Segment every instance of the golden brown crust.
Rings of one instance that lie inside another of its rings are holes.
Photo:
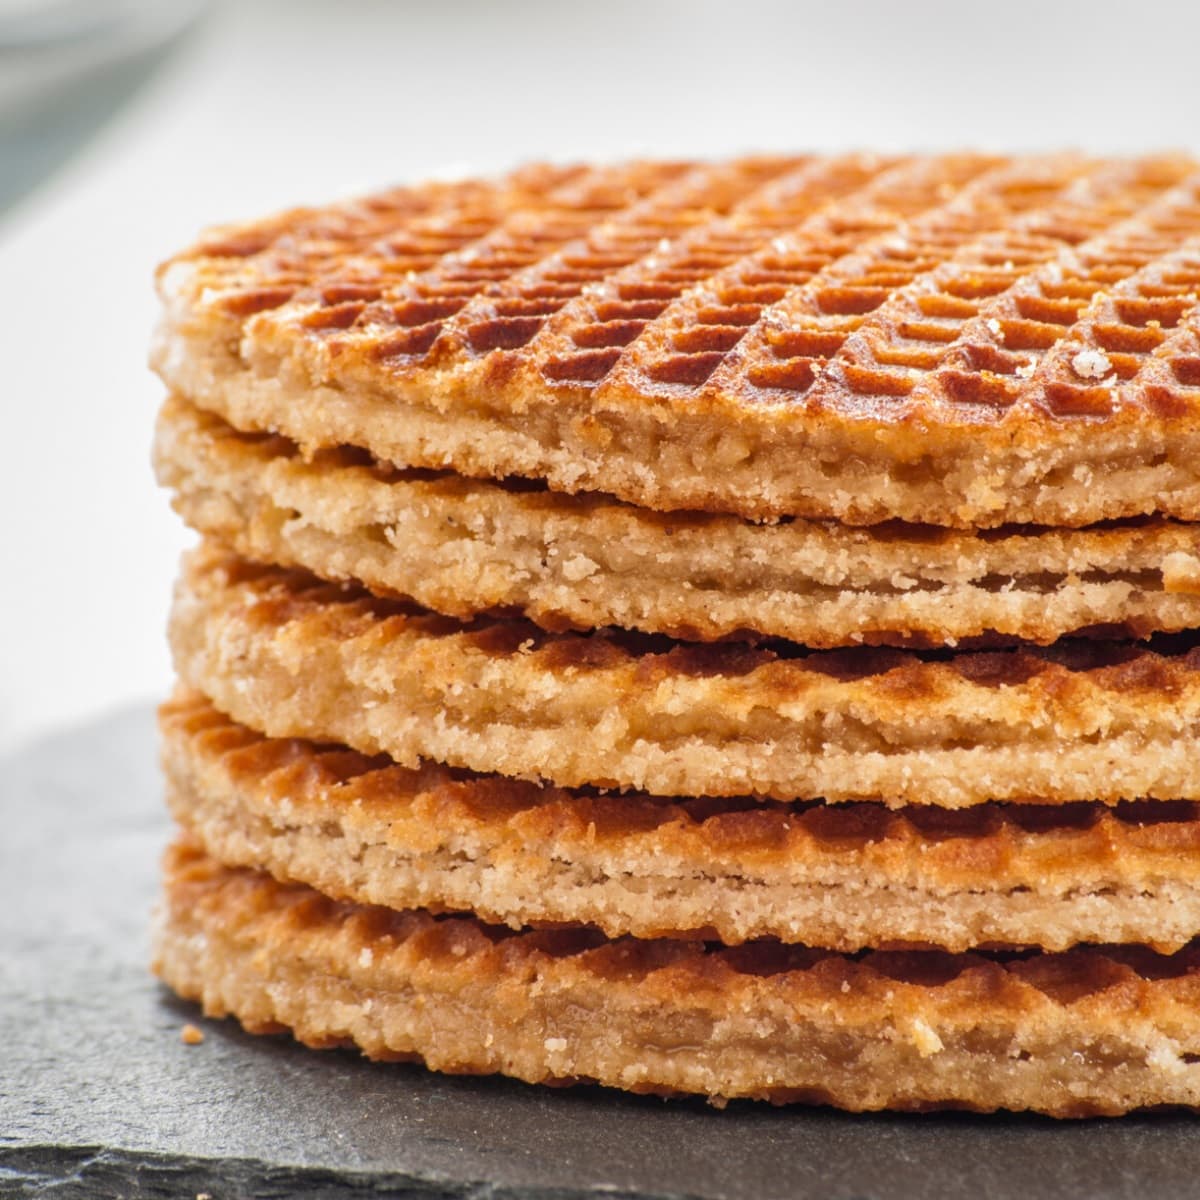
[[[181,995],[200,1000],[209,1016],[235,1014],[251,1032],[290,1029],[307,1045],[356,1044],[370,1057],[419,1057],[443,1072],[503,1072],[531,1082],[592,1080],[629,1090],[832,1104],[855,1110],[944,1107],[1033,1109],[1059,1116],[1115,1114],[1151,1104],[1200,1105],[1200,951],[1192,946],[1169,958],[1129,946],[1024,957],[873,952],[856,959],[812,949],[759,942],[731,949],[681,941],[609,941],[583,928],[516,935],[466,918],[449,919],[336,903],[303,886],[284,886],[256,873],[226,870],[184,844],[168,854],[165,903],[156,937],[155,971]]]
[[[1030,945],[1059,951],[1081,942],[1144,943],[1168,952],[1183,947],[1200,927],[1200,805],[1151,801],[1109,809],[1091,803],[1050,807],[985,805],[957,814],[913,807],[893,813],[879,805],[764,806],[742,801],[659,800],[642,795],[596,797],[490,776],[465,775],[431,764],[415,772],[341,748],[263,737],[227,719],[196,693],[181,692],[159,713],[168,803],[179,824],[216,860],[304,883],[329,896],[392,908],[466,912],[510,926],[569,922],[593,925],[611,937],[709,936],[731,945],[763,936],[846,951],[905,943],[962,951],[981,945]]]
[[[394,471],[350,450],[327,451],[308,462],[282,437],[244,434],[176,397],[160,412],[155,457],[160,482],[173,489],[175,509],[199,532],[219,538],[246,558],[310,570],[326,580],[357,579],[378,594],[407,595],[426,607],[458,618],[517,610],[547,630],[584,629],[610,625],[702,641],[752,635],[786,638],[817,649],[866,643],[927,646],[1018,639],[1044,644],[1080,630],[1102,628],[1107,636],[1139,636],[1200,626],[1200,527],[1156,519],[1079,531],[1020,528],[983,534],[896,525],[859,528],[801,520],[763,526],[722,514],[660,514],[597,495],[573,496],[446,475]]]
[[[1065,157],[1008,161],[960,156],[920,160],[771,160],[652,171],[644,164],[547,178],[531,198],[510,187],[479,216],[480,199],[440,194],[422,209],[340,205],[223,232],[167,264],[159,276],[166,313],[153,361],[170,387],[243,428],[278,429],[310,450],[352,442],[387,460],[479,476],[532,475],[563,491],[599,490],[651,508],[730,511],[754,518],[799,514],[867,524],[892,518],[965,527],[1021,522],[1077,526],[1152,512],[1200,518],[1200,173],[1188,158],[1094,161]]]
[[[236,719],[272,736],[334,740],[414,767],[423,757],[477,770],[574,786],[636,788],[661,795],[759,795],[776,799],[869,799],[960,807],[991,800],[1200,799],[1200,648],[1190,634],[1148,646],[1077,641],[1046,648],[960,655],[929,661],[909,651],[866,649],[805,654],[794,646],[680,645],[632,634],[548,634],[525,622],[480,621],[466,625],[301,573],[254,565],[208,545],[186,559],[171,622],[171,639],[179,676]]]

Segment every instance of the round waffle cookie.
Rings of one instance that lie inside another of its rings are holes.
[[[331,897],[391,908],[465,912],[515,928],[573,923],[589,924],[611,937],[704,937],[731,945],[762,937],[852,952],[907,943],[959,952],[991,944],[1063,950],[1080,943],[1145,942],[1166,953],[1182,948],[1200,927],[1200,805],[1154,801],[1123,805],[979,806],[960,814],[916,806],[894,813],[877,804],[764,806],[747,800],[663,800],[637,794],[604,797],[428,765],[413,771],[339,747],[264,737],[222,715],[198,693],[181,692],[159,712],[168,807],[188,836],[217,861],[304,883]]]
[[[797,519],[765,526],[724,514],[661,514],[600,496],[569,496],[544,489],[394,469],[344,449],[305,459],[294,444],[278,436],[239,433],[218,418],[173,397],[160,413],[155,452],[159,479],[174,491],[174,506],[192,526],[255,560],[305,568],[328,580],[359,580],[376,593],[407,596],[429,609],[459,618],[517,611],[550,631],[615,626],[698,641],[753,636],[786,638],[816,649],[853,645],[959,646],[1021,640],[1043,644],[1083,631],[1136,637],[1200,627],[1200,527],[1153,517],[1081,531],[1019,528],[981,533],[896,525],[861,528]]]
[[[1063,156],[1008,159],[957,155],[895,159],[855,156],[533,169],[497,180],[416,187],[213,232],[159,271],[164,316],[152,361],[172,390],[242,429],[279,431],[308,452],[351,444],[400,467],[451,468],[463,476],[541,478],[556,490],[602,492],[651,509],[723,511],[754,519],[799,516],[865,524],[894,519],[976,529],[1018,522],[1073,526],[1152,513],[1200,518],[1200,172],[1182,155],[1112,161]]]
[[[305,574],[251,563],[207,545],[185,560],[169,632],[180,678],[239,721],[268,734],[338,742],[415,767],[421,759],[573,787],[635,788],[666,796],[757,796],[776,799],[877,800],[956,808],[993,800],[1200,799],[1200,646],[1194,633],[1138,644],[1069,641],[1047,649],[923,656],[912,651],[867,649],[810,653],[792,644],[686,646],[630,633],[548,634],[525,621],[458,622]]]
[[[302,885],[283,885],[260,873],[224,868],[185,843],[168,854],[165,898],[155,941],[155,969],[171,987],[215,1016],[234,1014],[250,1032],[292,1032],[309,1046],[356,1045],[373,1058],[419,1058],[437,1070],[477,1073],[500,1072],[532,1082],[595,1082],[642,1093],[700,1093],[720,1103],[732,1097],[827,1103],[855,1110],[902,1108],[1033,1109],[1059,1116],[1112,1115],[1147,1105],[1200,1105],[1199,953],[1193,945],[1168,957],[1137,946],[1025,955],[870,952],[855,958],[767,941],[727,947],[682,940],[611,940],[584,928],[518,933],[468,919],[338,903]]]

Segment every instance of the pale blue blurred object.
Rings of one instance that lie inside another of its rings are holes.
[[[191,27],[203,6],[203,0],[0,0],[0,214],[13,205],[87,142],[148,77],[172,45]]]

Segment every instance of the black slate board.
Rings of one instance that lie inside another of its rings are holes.
[[[7,1197],[267,1197],[506,1197],[683,1196],[743,1200],[878,1200],[908,1197],[1180,1197],[1200,1195],[1200,1118],[1159,1114],[1071,1124],[1018,1116],[861,1116],[736,1104],[719,1113],[701,1103],[632,1098],[594,1088],[550,1091],[502,1080],[438,1077],[412,1066],[370,1064],[350,1052],[310,1052],[284,1038],[252,1038],[231,1022],[205,1022],[147,975],[147,927],[159,852],[169,833],[160,804],[150,711],[136,710],[42,741],[0,766],[0,1196]],[[178,1033],[188,1020],[206,1031],[203,1045],[183,1046]]]

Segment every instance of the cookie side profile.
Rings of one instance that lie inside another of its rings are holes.
[[[1200,1104],[1200,1038],[1194,1016],[1200,997],[1195,947],[1167,957],[1140,948],[1108,947],[1048,955],[949,955],[938,952],[870,952],[859,958],[762,942],[731,948],[674,940],[608,940],[586,928],[516,934],[478,921],[342,904],[300,885],[282,885],[259,873],[225,869],[187,845],[177,845],[167,857],[165,894],[155,938],[155,971],[179,994],[199,1001],[209,1016],[235,1015],[251,1033],[291,1032],[309,1046],[355,1045],[372,1058],[418,1058],[437,1071],[507,1074],[533,1083],[595,1082],[636,1092],[831,1104],[856,1111],[895,1108],[1031,1109],[1060,1117],[1114,1115],[1144,1106]]]
[[[192,527],[229,545],[245,558],[309,570],[325,579],[358,581],[376,593],[406,596],[435,611],[458,618],[518,612],[550,631],[615,626],[699,641],[766,636],[784,638],[816,649],[855,645],[959,646],[1024,641],[1043,644],[1080,631],[1136,637],[1200,626],[1200,527],[1154,518],[1078,531],[1023,528],[979,533],[896,525],[862,528],[800,519],[765,526],[724,514],[661,514],[597,495],[572,496],[536,487],[393,469],[351,450],[325,451],[308,461],[283,437],[240,433],[218,418],[172,397],[160,413],[155,453],[159,480],[173,491],[173,506]]]
[[[186,558],[169,628],[178,676],[236,719],[270,735],[335,741],[415,767],[421,759],[572,787],[634,788],[666,796],[760,796],[774,799],[877,800],[958,808],[991,800],[1048,801],[1200,798],[1200,647],[1191,633],[1145,645],[1076,641],[1045,648],[924,657],[911,651],[868,649],[806,653],[789,644],[688,646],[626,633],[549,634],[524,621],[458,622],[308,575],[250,563],[207,545]]]
[[[1200,925],[1200,805],[1182,802],[1145,802],[1123,805],[979,806],[957,814],[915,806],[892,812],[877,804],[763,806],[750,801],[661,800],[638,794],[601,796],[458,772],[431,763],[412,771],[335,746],[263,737],[222,715],[198,693],[181,692],[159,712],[168,808],[189,837],[219,861],[306,884],[331,897],[393,908],[467,912],[509,927],[582,922],[615,937],[703,937],[733,944],[764,937],[852,952],[873,946],[924,945],[960,952],[984,945],[1036,946],[1059,951],[1080,943],[1141,943],[1169,952],[1183,948]]]

